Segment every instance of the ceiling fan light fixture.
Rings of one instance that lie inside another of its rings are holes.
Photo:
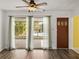
[[[48,5],[47,4],[46,2],[39,3],[35,3],[35,1],[34,0],[30,0],[30,2],[26,0],[21,0],[24,2],[28,4],[29,5],[23,6],[16,6],[16,8],[23,8],[27,7],[27,10],[30,12],[36,12],[38,9],[38,12],[40,8],[38,8],[44,5]]]
[[[36,8],[32,7],[28,7],[28,11],[31,12],[37,11],[36,10]]]

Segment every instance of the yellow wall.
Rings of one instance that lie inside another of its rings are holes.
[[[75,48],[79,48],[79,16],[75,16],[73,22],[73,47]]]

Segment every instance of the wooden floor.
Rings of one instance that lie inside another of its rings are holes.
[[[79,54],[78,54],[72,50],[63,49],[65,50],[58,49],[60,50],[34,50],[29,52],[26,50],[17,50],[7,51],[5,50],[0,53],[0,59],[79,59]]]

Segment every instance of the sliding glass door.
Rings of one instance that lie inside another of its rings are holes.
[[[47,48],[45,49],[49,48],[49,17],[36,17],[30,16],[28,17],[12,17],[11,22],[11,48],[16,48],[23,49],[27,48],[25,49],[30,49],[39,48],[37,49],[43,48]]]

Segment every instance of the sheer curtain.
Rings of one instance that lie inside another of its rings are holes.
[[[41,44],[42,48],[44,48],[48,49],[49,47],[49,33],[48,28],[49,30],[48,25],[48,19],[49,21],[48,17],[43,17],[43,40],[41,40]]]
[[[29,17],[26,17],[26,49],[28,49],[28,42],[29,34],[28,36],[29,32]]]
[[[29,21],[30,19],[29,23],[30,25],[28,26],[30,26],[29,30],[30,28],[30,33],[29,34],[31,38],[29,39],[30,41],[30,49],[33,50],[34,46],[33,45],[33,41],[34,35],[33,37],[34,32],[33,29],[34,19],[31,15],[30,17]]]
[[[15,49],[15,17],[11,17],[11,49]]]

